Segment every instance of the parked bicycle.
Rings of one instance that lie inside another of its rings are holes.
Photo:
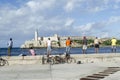
[[[76,63],[76,59],[70,56],[70,54],[65,54],[63,57],[60,53],[58,56],[53,56],[47,57],[43,56],[42,59],[42,64],[51,63],[49,64],[54,64],[67,63]]]
[[[54,57],[53,56],[45,57],[43,54],[42,59],[42,64],[48,64],[46,63],[54,64]]]
[[[63,57],[60,53],[59,56],[55,56],[54,58],[54,62],[55,64],[64,63],[76,63],[76,59],[75,58],[70,56],[70,54],[65,54]]]
[[[10,65],[9,64],[7,60],[2,58],[1,56],[0,58],[0,66]]]

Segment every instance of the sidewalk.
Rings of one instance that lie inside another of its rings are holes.
[[[116,63],[110,62],[100,62],[98,63],[92,63],[76,64],[59,64],[51,65],[47,64],[43,65],[39,64],[30,65],[32,64],[24,65],[26,64],[22,65],[13,65],[0,67],[0,74],[1,74],[0,76],[1,80],[80,80],[80,78],[90,75],[100,72],[106,69],[108,68],[106,67],[120,67],[120,62],[114,62]],[[110,74],[110,76],[108,76],[103,79],[100,80],[120,80],[120,71],[117,72],[113,74]]]

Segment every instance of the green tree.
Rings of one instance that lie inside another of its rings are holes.
[[[111,40],[107,40],[103,42],[102,41],[102,45],[106,46],[110,46],[111,44]]]
[[[117,45],[120,46],[120,40],[117,40]]]

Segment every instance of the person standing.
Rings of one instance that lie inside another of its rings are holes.
[[[70,54],[71,44],[72,41],[71,40],[69,36],[68,39],[66,41],[66,54]]]
[[[46,45],[47,45],[47,56],[48,58],[50,54],[51,56],[51,41],[49,37]]]
[[[112,38],[111,43],[111,50],[112,52],[116,52],[116,45],[117,41],[116,38]]]
[[[11,37],[9,42],[8,40],[7,46],[8,44],[8,56],[11,56],[11,50],[13,46],[13,42]]]
[[[87,40],[86,36],[84,36],[82,42],[82,48],[83,54],[86,54],[87,46]]]
[[[96,37],[94,41],[95,52],[98,53],[99,49],[99,42],[100,44],[98,37]]]

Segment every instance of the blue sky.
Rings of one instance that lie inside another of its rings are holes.
[[[113,37],[120,38],[120,33],[119,29],[120,23],[120,0],[0,0],[0,47],[7,47],[7,45],[6,45],[10,37],[12,37],[14,42],[14,46],[16,47],[20,47],[26,40],[30,40],[34,38],[34,32],[37,28],[40,36],[52,36],[53,34],[57,34],[61,36],[70,36],[68,35],[77,36],[96,36],[100,38],[109,37]]]

